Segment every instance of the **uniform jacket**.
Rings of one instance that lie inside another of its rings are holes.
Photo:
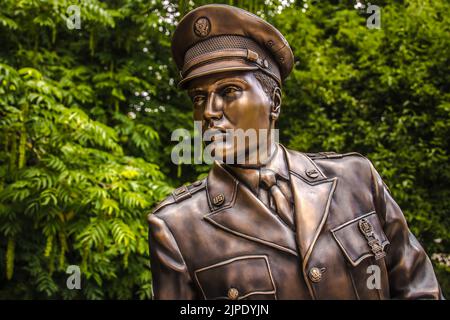
[[[403,214],[369,160],[356,153],[344,154],[326,153],[306,154],[282,148],[287,162],[295,205],[295,231],[289,228],[274,214],[245,186],[219,164],[215,164],[206,179],[177,189],[148,216],[150,251],[154,298],[159,299],[415,299],[440,299],[441,295],[432,265],[424,250],[409,230]]]

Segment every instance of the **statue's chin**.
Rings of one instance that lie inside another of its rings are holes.
[[[246,166],[251,167],[258,166],[258,157],[246,157],[246,150],[236,150],[231,146],[227,146],[229,147],[223,146],[225,147],[218,147],[214,149],[212,155],[216,161],[229,165],[242,166]]]
[[[214,159],[222,163],[229,164],[235,164],[236,162],[236,154],[232,146],[231,147],[226,145],[226,144],[219,142],[221,143],[215,143],[213,148],[211,148],[211,154]]]
[[[207,144],[207,145],[211,155],[214,160],[230,165],[238,165],[246,166],[250,167],[259,166],[261,159],[264,159],[268,156],[260,155],[258,153],[258,146],[256,145],[247,146],[240,148],[236,146],[231,142],[218,141],[214,141]]]

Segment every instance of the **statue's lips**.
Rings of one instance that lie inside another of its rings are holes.
[[[229,132],[228,132],[224,129],[219,127],[215,127],[206,131],[205,132],[205,138],[206,142],[208,140],[212,142],[217,141],[215,140],[221,141],[225,141],[227,137],[228,135],[229,137]],[[209,139],[206,138],[210,137],[209,138]]]

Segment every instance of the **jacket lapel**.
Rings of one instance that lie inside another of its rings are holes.
[[[205,220],[226,231],[236,235],[277,249],[297,256],[297,249],[295,235],[293,231],[288,227],[259,200],[245,185],[241,184],[227,171],[220,164],[215,163],[207,178],[207,187],[208,199],[211,211],[203,217]]]
[[[331,201],[337,182],[337,178],[328,179],[318,167],[304,154],[286,149],[284,148],[289,169],[292,192],[294,196],[296,232],[296,238],[303,261],[303,268],[305,269],[316,241],[327,219]]]

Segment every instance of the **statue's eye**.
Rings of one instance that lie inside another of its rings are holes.
[[[240,88],[239,88],[235,86],[227,86],[223,91],[223,96],[228,97],[233,97],[236,93],[240,91]]]
[[[194,96],[192,100],[194,104],[200,104],[204,102],[205,98],[205,96],[203,95],[197,95],[195,96]]]

